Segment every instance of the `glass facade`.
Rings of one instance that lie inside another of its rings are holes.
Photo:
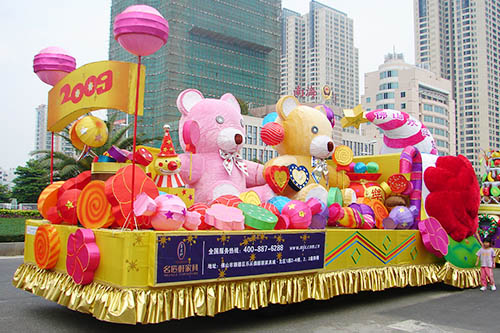
[[[177,127],[180,114],[176,106],[176,99],[180,92],[188,88],[195,88],[201,91],[205,97],[218,98],[228,91],[242,101],[255,107],[276,103],[279,97],[279,70],[280,32],[279,16],[281,9],[281,0],[245,0],[219,0],[215,1],[197,0],[144,0],[140,3],[154,7],[168,20],[170,30],[168,43],[154,54],[143,59],[143,63],[146,67],[146,79],[144,109],[144,116],[139,119],[138,132],[150,137],[161,137],[163,133],[163,124],[170,123],[173,142],[179,150]],[[111,11],[111,28],[109,48],[109,59],[136,62],[135,57],[127,52],[114,40],[112,31],[114,18],[127,7],[137,3],[133,0],[113,0]],[[129,116],[128,122],[133,122],[133,117]]]

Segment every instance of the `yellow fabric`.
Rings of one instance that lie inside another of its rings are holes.
[[[58,303],[71,309],[90,314],[100,320],[121,323],[156,323],[173,319],[180,319],[193,316],[210,316],[236,308],[243,309],[254,309],[267,306],[271,303],[294,303],[309,299],[324,300],[343,294],[352,294],[364,291],[378,291],[393,287],[420,286],[432,283],[443,282],[461,288],[475,287],[479,285],[479,269],[460,269],[448,264],[442,265],[437,264],[392,266],[296,275],[240,281],[222,281],[171,287],[142,289],[138,288],[117,288],[95,282],[85,286],[75,284],[67,274],[40,269],[30,264],[22,264],[15,273],[13,280],[14,286]]]
[[[495,262],[496,264],[500,264],[500,248],[493,248],[493,249],[495,253]]]

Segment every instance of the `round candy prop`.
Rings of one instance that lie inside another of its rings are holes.
[[[78,198],[77,205],[77,213],[78,219],[82,225],[86,228],[92,229],[101,228],[111,224],[114,220],[112,213],[112,207],[107,198],[105,192],[105,181],[97,180],[92,181],[83,189]]]
[[[357,173],[365,173],[367,171],[367,167],[363,162],[359,162],[355,164],[354,168],[354,172]]]
[[[375,219],[376,227],[380,229],[383,229],[383,220],[389,216],[388,210],[387,209],[381,201],[375,199],[365,198],[367,197],[363,198],[362,203],[366,204],[371,207],[375,215]]]
[[[137,149],[135,154],[131,157],[135,159],[135,162],[143,166],[147,166],[152,162],[154,158],[152,154],[145,148],[141,147],[142,148]]]
[[[38,199],[37,206],[40,213],[45,219],[49,220],[48,214],[48,210],[52,207],[56,206],[58,198],[58,191],[60,187],[64,184],[64,181],[58,181],[51,184],[44,189],[41,193]]]
[[[34,71],[41,80],[46,83],[53,86],[57,84],[61,79],[76,68],[76,61],[72,56],[68,55],[66,51],[58,47],[49,47],[42,50],[34,57],[33,66]]]
[[[92,116],[86,116],[78,121],[75,132],[78,138],[86,145],[90,147],[99,147],[103,146],[106,142],[108,137],[108,129],[104,121],[96,117]]]
[[[292,200],[287,197],[281,196],[277,196],[268,200],[268,202],[275,206],[279,211],[281,213],[284,206]]]
[[[372,161],[372,162],[367,163],[366,168],[367,166],[367,172],[370,173],[377,173],[379,171],[379,167],[378,163]]]
[[[277,216],[271,212],[264,208],[256,205],[243,202],[238,205],[238,208],[242,211],[245,218],[245,225],[251,229],[264,230],[273,230],[278,220]]]
[[[393,174],[388,178],[387,182],[392,192],[398,194],[402,193],[406,191],[410,185],[409,181],[401,174]]]
[[[353,160],[354,155],[352,150],[347,146],[343,145],[341,145],[336,147],[334,152],[333,157],[337,164],[343,166],[349,166]]]
[[[82,190],[76,189],[71,189],[64,192],[58,199],[57,206],[60,214],[64,222],[72,225],[76,225],[78,221],[77,218],[77,214],[76,210],[78,198]]]
[[[283,127],[279,124],[275,122],[269,122],[262,127],[261,132],[261,138],[264,143],[268,145],[273,146],[277,145],[283,141],[284,137],[284,131]]]
[[[53,268],[56,264],[58,260],[60,251],[60,240],[58,232],[54,226],[48,224],[44,224],[39,226],[36,232],[35,237],[34,244],[35,260],[39,268],[44,269],[49,269]]]
[[[307,229],[311,223],[312,219],[312,213],[310,207],[305,203],[301,201],[293,200],[284,206],[281,212],[282,215],[287,217],[290,223],[289,228],[294,229]]]
[[[231,207],[236,207],[242,202],[243,202],[240,198],[234,195],[228,194],[227,195],[223,195],[215,199],[211,204],[211,205],[216,204],[220,204]]]
[[[160,13],[155,9],[146,5],[134,5],[127,8],[115,18],[113,30],[114,36],[121,46],[129,52],[138,56],[147,56],[159,50],[167,41],[169,33],[169,27],[168,23]]]
[[[198,227],[198,230],[207,230],[211,229],[212,226],[207,224],[206,221],[206,211],[209,207],[207,204],[203,203],[196,203],[189,207],[188,210],[190,212],[196,212],[200,214],[201,223]]]
[[[206,215],[205,220],[207,224],[216,228],[220,230],[244,230],[244,224],[245,218],[241,210],[237,208],[233,207],[226,206],[221,204],[215,204],[206,210]]]

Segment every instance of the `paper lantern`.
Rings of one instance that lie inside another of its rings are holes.
[[[43,82],[53,86],[57,84],[61,79],[76,68],[76,63],[75,58],[67,54],[68,52],[58,47],[49,47],[40,51],[34,58],[33,65],[33,69],[36,74]]]
[[[108,136],[108,130],[106,125],[103,120],[93,116],[86,116],[78,121],[76,125],[76,134],[79,139],[86,145],[90,147],[98,147],[102,146],[106,143]]]
[[[169,33],[169,27],[168,23],[160,13],[155,9],[146,5],[134,5],[127,8],[115,18],[113,30],[114,37],[124,49],[133,54],[139,56],[146,56],[152,54],[161,48],[167,41]]]

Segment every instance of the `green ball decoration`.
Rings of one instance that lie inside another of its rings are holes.
[[[367,166],[367,172],[370,173],[377,173],[379,171],[379,167],[378,163],[372,161],[372,162],[367,163],[366,168]]]
[[[472,268],[476,267],[476,262],[477,258],[476,253],[481,247],[480,243],[472,236],[471,236],[459,242],[458,242],[449,237],[448,254],[444,256],[446,260],[457,267],[462,268]]]

